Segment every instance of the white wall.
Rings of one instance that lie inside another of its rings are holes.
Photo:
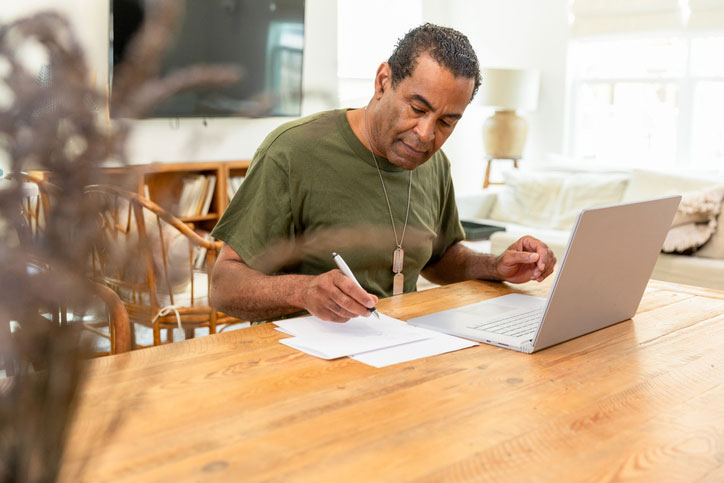
[[[458,28],[470,38],[483,66],[514,67],[531,67],[540,69],[542,81],[539,109],[525,116],[529,121],[529,137],[526,147],[526,159],[535,162],[550,152],[562,152],[564,104],[565,55],[568,32],[566,0],[422,0],[424,20]],[[218,118],[207,120],[206,126],[199,119],[183,119],[175,126],[167,120],[136,121],[128,152],[132,162],[137,163],[235,159],[249,159],[268,132],[289,118],[239,119]],[[337,0],[306,0],[303,115],[334,107],[337,99]],[[42,0],[0,1],[0,21],[5,21],[38,8],[51,6],[68,14],[89,54],[91,68],[96,70],[99,88],[107,77],[108,0]],[[453,174],[458,194],[480,191],[484,170],[481,131],[483,121],[492,111],[473,102],[444,148],[453,163]]]
[[[86,53],[91,72],[95,71],[100,84],[101,80],[107,79],[109,39],[108,35],[109,15],[109,0],[6,0],[0,3],[0,23],[7,23],[18,18],[30,15],[35,12],[49,10],[61,13],[67,17]]]
[[[450,10],[425,18],[434,22],[441,15],[440,24],[449,21],[448,25],[468,35],[483,67],[535,68],[541,71],[541,85],[538,109],[531,113],[520,113],[529,121],[529,132],[524,154],[524,162],[533,163],[543,161],[548,153],[561,153],[563,149],[565,90],[566,49],[568,37],[567,0],[446,0]],[[474,99],[444,149],[453,164],[453,173],[457,195],[480,191],[484,174],[482,135],[483,120],[494,112],[478,104]]]
[[[358,107],[365,104],[372,94],[372,80],[375,68],[390,54],[395,39],[403,35],[410,26],[409,18],[420,18],[417,7],[421,6],[421,20],[458,29],[468,36],[484,67],[506,67],[535,68],[540,70],[542,79],[539,106],[535,112],[521,113],[529,122],[529,134],[525,152],[525,164],[546,159],[547,152],[560,153],[563,145],[566,53],[568,34],[567,14],[568,0],[429,0],[409,1],[384,10],[384,17],[380,17],[382,0],[359,2],[344,0],[346,7],[339,12],[353,12],[361,18],[344,23],[345,32],[359,40],[356,49],[363,45],[365,58],[357,62],[366,66],[362,72],[354,70],[354,78],[343,78],[340,92],[346,107]],[[443,148],[451,160],[457,195],[475,193],[481,190],[485,167],[483,159],[482,122],[494,112],[474,101],[467,108],[464,116]],[[385,32],[386,41],[380,44],[381,34],[370,38],[369,31],[375,27]],[[411,5],[416,8],[409,12],[401,11],[401,5]],[[506,168],[512,163],[496,163],[496,168]]]
[[[146,120],[133,122],[134,129],[128,147],[129,158],[132,163],[139,164],[159,161],[163,162],[250,159],[258,146],[269,131],[291,118],[278,117],[259,119],[229,118],[208,119],[205,126],[201,119],[182,119],[177,123],[167,120]],[[303,78],[304,101],[301,112],[306,115],[319,110],[333,108],[337,98],[336,35],[336,0],[306,0],[305,27],[305,50]],[[100,89],[105,89],[105,81],[108,77],[108,42],[109,0],[0,0],[0,22],[6,22],[41,9],[50,8],[68,16],[88,54],[89,67],[97,72],[97,84]]]
[[[80,43],[84,46],[91,75],[96,78],[96,84],[99,89],[105,89],[105,82],[108,70],[108,0],[43,0],[0,0],[0,25],[38,11],[45,10],[59,11],[65,15],[74,29]],[[41,65],[48,62],[34,50],[29,50],[27,54],[26,63],[28,68],[39,69]],[[4,152],[0,151],[0,169],[7,172],[10,162]],[[0,103],[10,99],[4,97],[0,90]]]

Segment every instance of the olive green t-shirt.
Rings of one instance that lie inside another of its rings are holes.
[[[255,154],[245,180],[212,233],[214,237],[223,240],[252,268],[268,274],[291,273],[317,275],[336,268],[331,253],[336,252],[342,256],[364,288],[380,297],[391,296],[393,279],[392,262],[396,244],[391,219],[380,178],[371,153],[354,134],[346,118],[346,108],[317,114],[282,125],[269,134]],[[414,291],[420,271],[428,264],[439,259],[451,245],[464,238],[455,203],[449,160],[439,151],[425,163],[411,172],[393,165],[385,158],[377,158],[389,200],[398,240],[402,237],[407,207],[409,175],[413,173],[408,221],[404,236],[404,292]]]

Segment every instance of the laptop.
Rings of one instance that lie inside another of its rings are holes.
[[[461,307],[411,319],[408,324],[527,353],[532,353],[631,318],[636,312],[681,198],[679,195],[657,199],[583,210],[578,216],[548,299],[516,293],[506,295]]]

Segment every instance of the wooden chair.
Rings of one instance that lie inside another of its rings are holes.
[[[210,307],[208,299],[210,272],[223,243],[208,240],[195,232],[187,225],[153,202],[115,186],[107,185],[94,185],[86,188],[85,192],[100,208],[100,220],[104,236],[97,247],[94,268],[99,280],[119,295],[127,310],[131,322],[153,328],[153,345],[161,345],[161,329],[167,329],[167,341],[173,341],[172,328],[183,327],[187,338],[193,337],[195,328],[208,327],[210,334],[216,333],[220,324],[232,324],[242,322]]]
[[[5,178],[19,182],[24,183],[28,186],[34,186],[38,191],[30,193],[25,196],[21,205],[21,209],[26,221],[28,230],[32,241],[37,241],[43,230],[50,211],[51,196],[56,192],[57,188],[48,182],[24,172],[9,173]]]
[[[79,323],[83,323],[83,329],[103,338],[108,339],[110,344],[110,351],[93,354],[97,356],[131,351],[130,334],[130,322],[124,306],[115,292],[100,284],[94,284],[93,292],[103,303],[97,320],[89,320],[82,316]],[[44,233],[46,223],[51,215],[51,209],[52,199],[59,194],[59,188],[46,180],[37,177],[25,172],[9,173],[5,178],[25,184],[26,193],[21,204],[21,211],[25,221],[25,227],[18,235],[21,243],[37,243]],[[57,306],[47,308],[53,322],[62,325],[67,324],[69,309],[63,302]],[[37,263],[34,269],[43,270],[42,263]],[[100,329],[107,326],[107,332]]]
[[[110,354],[116,354],[128,352],[132,349],[131,336],[131,325],[129,317],[124,305],[117,294],[108,287],[99,283],[95,283],[95,293],[103,302],[107,312],[110,344]],[[98,330],[95,325],[84,323],[84,329],[88,330],[102,337],[107,337],[105,333]]]
[[[102,300],[108,317],[107,321],[110,331],[110,335],[100,331],[94,326],[84,324],[83,330],[89,330],[99,335],[110,339],[110,354],[119,354],[131,351],[131,327],[127,312],[118,295],[106,286],[95,283],[92,291]],[[14,377],[16,367],[15,352],[12,348],[13,336],[10,325],[10,320],[3,316],[0,322],[0,370],[4,370],[6,377]],[[92,357],[107,355],[109,353],[93,353]],[[49,324],[54,322],[40,317],[41,321],[45,320]]]

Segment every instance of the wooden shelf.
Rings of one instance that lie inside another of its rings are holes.
[[[193,216],[179,216],[181,220],[203,230],[211,231],[229,205],[228,184],[230,178],[236,176],[245,176],[251,162],[247,160],[227,160],[229,161],[158,163],[102,168],[107,178],[105,182],[116,185],[145,197],[148,191],[148,198],[178,217],[177,210],[185,177],[200,175],[216,177],[214,192],[211,199],[208,214]],[[52,182],[54,173],[47,171],[31,171],[32,176]]]
[[[230,161],[159,163],[121,167],[104,168],[104,172],[109,178],[110,183],[122,186],[141,195],[146,197],[146,190],[150,199],[171,213],[178,215],[176,212],[184,183],[184,178],[195,175],[216,176],[216,182],[208,214],[203,215],[178,217],[183,221],[192,224],[196,227],[209,231],[214,227],[230,202],[227,191],[228,181],[232,176],[245,176],[250,164],[249,160],[228,160]]]

